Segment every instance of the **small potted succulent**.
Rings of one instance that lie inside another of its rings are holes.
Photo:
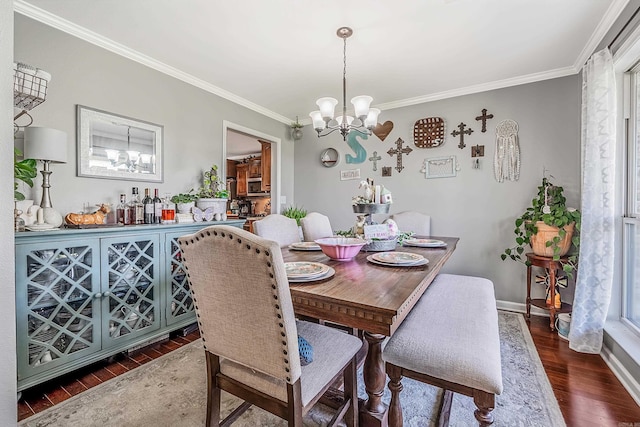
[[[570,276],[577,267],[578,253],[580,242],[579,232],[581,221],[581,215],[578,210],[566,207],[566,200],[563,194],[563,188],[554,185],[545,177],[538,189],[538,193],[524,213],[515,219],[515,246],[505,249],[501,256],[502,260],[510,259],[528,264],[523,257],[527,244],[531,247],[533,253],[540,256],[550,257],[557,261],[567,254],[567,261],[563,265],[563,270]]]
[[[176,204],[179,213],[191,213],[191,209],[195,206],[195,203],[198,198],[196,194],[193,194],[193,188],[186,193],[182,193],[175,195],[171,197],[171,202]]]

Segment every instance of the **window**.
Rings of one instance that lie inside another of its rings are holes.
[[[626,167],[626,194],[625,215],[623,221],[623,263],[624,269],[623,278],[624,284],[622,316],[640,334],[640,65],[636,65],[629,74],[629,84],[631,104],[627,146],[626,155],[627,160]]]

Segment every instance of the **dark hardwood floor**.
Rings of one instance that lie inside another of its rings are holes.
[[[566,423],[570,427],[583,427],[587,426],[602,427],[640,427],[640,408],[605,363],[599,355],[577,353],[569,348],[569,343],[550,331],[548,317],[530,316],[529,328],[542,362],[559,404]]]
[[[549,330],[548,318],[533,316],[528,323],[537,349],[568,427],[640,427],[640,408],[609,369],[600,356],[577,353],[569,349],[568,342],[558,337],[556,333]],[[133,356],[122,356],[113,361],[95,364],[45,384],[27,390],[18,404],[18,419],[22,420],[34,414],[63,401],[102,382],[142,365],[198,338],[198,331],[184,337],[174,336],[167,342],[148,348]]]

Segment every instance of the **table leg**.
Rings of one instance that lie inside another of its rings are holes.
[[[529,264],[527,267],[527,286],[526,307],[526,317],[530,319],[531,299],[531,272],[532,268]]]
[[[549,274],[550,298],[550,305],[549,309],[550,313],[550,327],[552,332],[555,331],[555,316],[556,312],[555,305],[555,298],[556,276],[556,272],[554,268],[548,268]]]
[[[373,426],[388,426],[388,408],[382,401],[382,397],[386,381],[385,365],[382,356],[382,343],[386,337],[383,335],[370,333],[365,331],[364,336],[368,344],[368,352],[364,362],[363,375],[366,392],[368,396],[367,402],[360,407],[359,425],[364,427]]]

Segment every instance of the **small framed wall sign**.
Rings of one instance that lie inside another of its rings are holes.
[[[425,173],[425,179],[434,178],[455,177],[457,174],[457,163],[456,156],[452,155],[453,156],[438,157],[425,159],[423,169],[422,171]]]
[[[343,180],[351,180],[360,179],[360,169],[355,169],[351,170],[342,170],[340,173],[340,179]]]

